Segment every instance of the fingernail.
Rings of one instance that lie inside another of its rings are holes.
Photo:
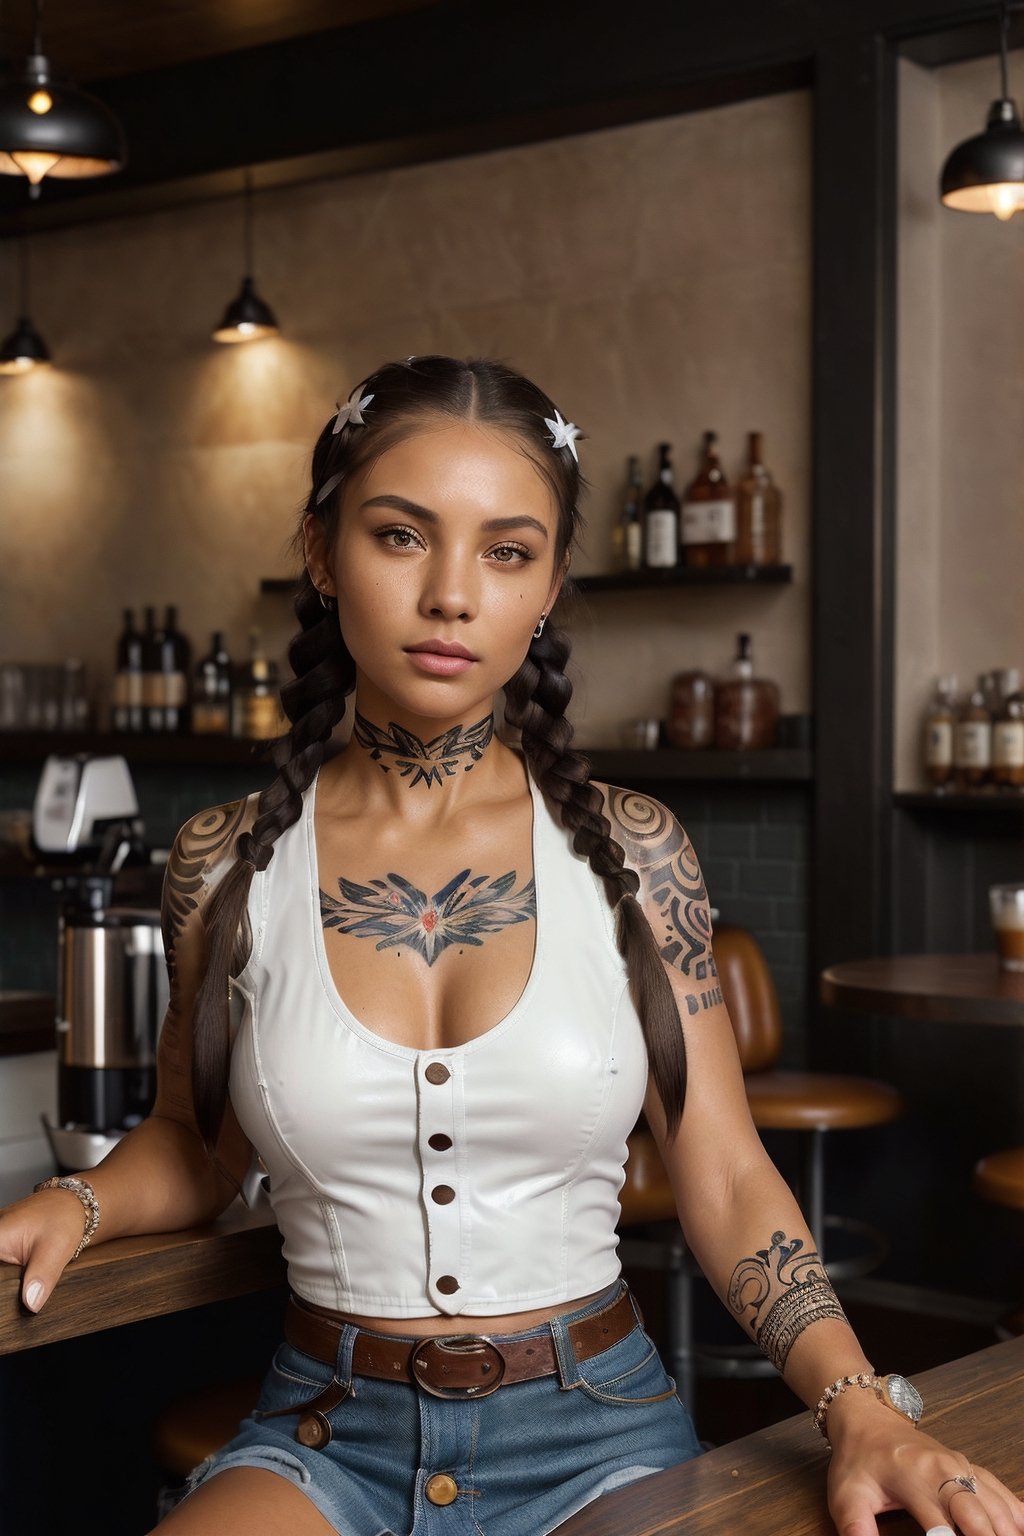
[[[42,1282],[35,1280],[27,1288],[25,1294],[25,1302],[30,1310],[36,1311],[43,1295],[44,1289]]]
[[[955,1533],[949,1525],[944,1524],[929,1528],[924,1536],[955,1536]]]

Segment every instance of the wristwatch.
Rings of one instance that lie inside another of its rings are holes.
[[[872,1384],[880,1400],[888,1406],[908,1419],[916,1425],[920,1422],[924,1406],[922,1397],[915,1387],[902,1375],[890,1374],[880,1377],[875,1377]]]

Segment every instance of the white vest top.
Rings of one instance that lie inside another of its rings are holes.
[[[282,1232],[291,1288],[302,1298],[334,1309],[397,1318],[441,1314],[497,1315],[560,1304],[602,1289],[620,1273],[615,1231],[628,1135],[641,1109],[647,1081],[647,1056],[603,888],[549,809],[530,775],[537,916],[533,967],[519,1001],[495,1027],[461,1047],[423,1052],[390,1042],[360,1024],[334,986],[324,946],[313,816],[316,781],[305,791],[302,817],[278,838],[269,868],[254,875],[249,900],[253,954],[233,986],[240,995],[230,1073],[230,1095],[238,1120],[269,1171],[269,1197]]]

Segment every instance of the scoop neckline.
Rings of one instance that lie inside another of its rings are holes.
[[[313,945],[322,990],[328,1003],[350,1031],[367,1043],[387,1053],[413,1061],[426,1057],[445,1059],[471,1053],[506,1032],[529,1003],[541,969],[543,924],[540,870],[540,819],[545,806],[525,755],[517,753],[523,765],[532,802],[531,847],[535,901],[535,937],[530,969],[520,994],[507,1013],[485,1031],[460,1045],[422,1049],[403,1045],[384,1036],[362,1023],[345,1001],[336,985],[328,962],[320,913],[320,895],[319,864],[316,844],[315,805],[320,772],[318,766],[305,796],[304,817],[306,836],[307,865],[310,884],[310,917]]]

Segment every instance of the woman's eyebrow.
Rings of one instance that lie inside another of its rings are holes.
[[[371,498],[361,504],[360,510],[373,506],[384,507],[415,517],[423,522],[436,525],[440,520],[438,513],[401,496],[388,494],[382,494]],[[481,524],[482,531],[490,533],[526,528],[533,529],[546,539],[549,535],[546,527],[538,519],[526,514],[514,514],[509,516],[489,519]]]

